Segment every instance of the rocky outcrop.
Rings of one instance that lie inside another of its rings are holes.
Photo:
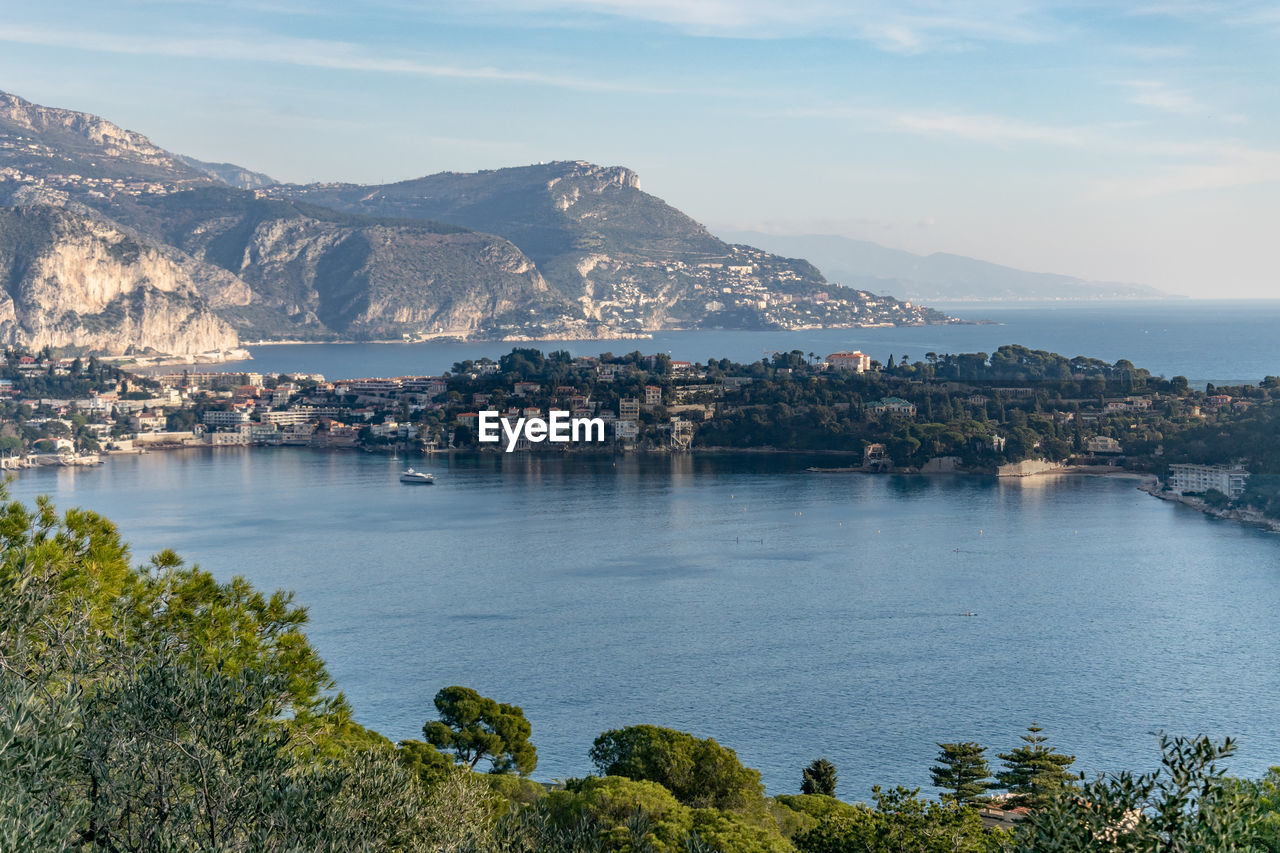
[[[104,222],[60,208],[43,206],[0,209],[0,342],[33,347],[75,348],[112,354],[150,350],[178,355],[190,355],[237,346],[237,334],[207,306],[187,272],[169,255]]]
[[[773,257],[738,258],[735,249],[714,237],[703,225],[656,197],[641,191],[638,175],[628,168],[577,161],[563,161],[472,173],[443,173],[383,186],[362,186],[350,184],[278,185],[264,191],[274,197],[294,199],[363,215],[422,219],[450,223],[502,236],[533,260],[550,285],[589,318],[648,329],[694,324],[706,317],[707,292],[745,283],[745,278],[728,269],[752,266],[751,283],[764,288],[791,286],[825,287],[825,280],[809,264]]]
[[[5,120],[34,134],[44,134],[51,131],[75,134],[101,149],[104,156],[130,155],[160,161],[171,156],[140,134],[125,130],[102,118],[91,114],[38,105],[11,94],[0,92],[0,120]]]
[[[9,143],[11,167],[37,177],[56,176],[67,186],[75,187],[75,180],[109,176],[182,185],[213,182],[213,178],[181,161],[178,157],[155,145],[143,135],[122,128],[96,115],[35,104],[8,93],[0,92],[0,138]]]
[[[209,188],[140,199],[123,213],[132,227],[183,252],[195,264],[190,273],[207,299],[247,337],[373,338],[490,332],[517,314],[522,322],[565,314],[564,298],[552,293],[534,263],[508,240],[458,227],[412,222],[392,222],[342,214],[225,188]]]

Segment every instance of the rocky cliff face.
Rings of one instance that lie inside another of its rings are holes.
[[[152,143],[144,135],[124,129],[101,117],[86,113],[37,105],[12,94],[0,92],[0,147],[9,166],[31,179],[55,179],[61,187],[76,190],[82,182],[111,177],[139,181],[158,181],[175,186],[215,182],[213,178]]]
[[[48,207],[21,207],[0,212],[0,341],[31,347],[71,347],[117,354],[133,349],[186,355],[234,347],[238,342],[235,331],[206,305],[188,274],[176,260],[107,223],[63,209]]]
[[[451,223],[505,237],[533,260],[550,285],[588,319],[617,326],[648,329],[697,324],[710,315],[706,304],[726,287],[737,293],[783,289],[822,291],[827,284],[819,272],[808,264],[753,251],[747,255],[715,238],[704,226],[658,198],[641,191],[638,175],[628,168],[601,166],[581,161],[566,161],[465,174],[444,173],[382,186],[338,184],[300,186],[278,185],[263,191],[275,197],[295,199],[363,215],[425,219]]]
[[[564,300],[551,292],[533,262],[506,239],[461,228],[428,223],[390,222],[339,213],[225,188],[208,189],[144,198],[116,211],[130,226],[181,251],[197,265],[191,275],[207,299],[245,335],[253,338],[288,336],[309,338],[468,335],[492,328],[516,312],[524,319],[563,314]]]
[[[155,163],[170,160],[170,155],[140,134],[125,130],[100,117],[85,113],[37,105],[11,94],[0,92],[0,118],[35,135],[53,132],[80,136],[88,143],[99,147],[104,156],[118,157],[126,155],[152,159]]]

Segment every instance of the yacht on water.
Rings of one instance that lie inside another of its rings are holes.
[[[412,467],[401,473],[400,478],[400,483],[417,484],[434,484],[434,476],[427,472],[416,471]]]

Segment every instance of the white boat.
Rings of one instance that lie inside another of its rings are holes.
[[[412,468],[410,468],[400,474],[400,483],[417,484],[434,484],[434,476],[426,472],[417,471]]]

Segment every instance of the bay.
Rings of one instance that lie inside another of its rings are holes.
[[[538,780],[587,774],[590,741],[607,728],[646,722],[715,737],[761,771],[772,794],[798,791],[801,766],[822,755],[839,765],[842,797],[866,799],[872,784],[923,786],[937,741],[976,740],[1002,752],[1034,721],[1086,771],[1150,768],[1157,753],[1156,731],[1238,736],[1242,748],[1230,770],[1254,776],[1280,761],[1280,647],[1273,641],[1280,600],[1280,537],[1146,497],[1129,480],[1076,477],[1009,482],[983,478],[813,474],[803,469],[819,460],[797,456],[441,457],[411,462],[438,475],[436,487],[401,486],[395,479],[406,459],[294,449],[222,448],[112,458],[101,468],[23,470],[10,489],[24,501],[47,492],[59,503],[98,509],[117,522],[139,559],[168,546],[224,579],[243,573],[262,589],[290,588],[311,612],[310,636],[364,723],[395,739],[418,737],[436,689],[456,682],[525,708],[539,752]]]
[[[1280,300],[1229,301],[1182,300],[1172,301],[937,305],[950,314],[972,320],[990,320],[994,324],[795,331],[726,331],[708,330],[655,333],[652,339],[599,341],[471,342],[433,342],[410,344],[300,344],[251,347],[252,360],[228,363],[213,369],[248,369],[267,372],[320,372],[330,379],[413,374],[439,374],[463,359],[496,358],[519,345],[548,350],[565,349],[575,355],[596,355],[602,352],[665,352],[677,359],[702,362],[711,357],[752,363],[769,352],[799,350],[823,355],[834,351],[859,349],[882,361],[907,355],[920,360],[928,353],[991,352],[1004,344],[1018,344],[1071,356],[1081,355],[1114,361],[1123,358],[1165,377],[1184,375],[1195,385],[1257,382],[1267,375],[1280,375]]]

